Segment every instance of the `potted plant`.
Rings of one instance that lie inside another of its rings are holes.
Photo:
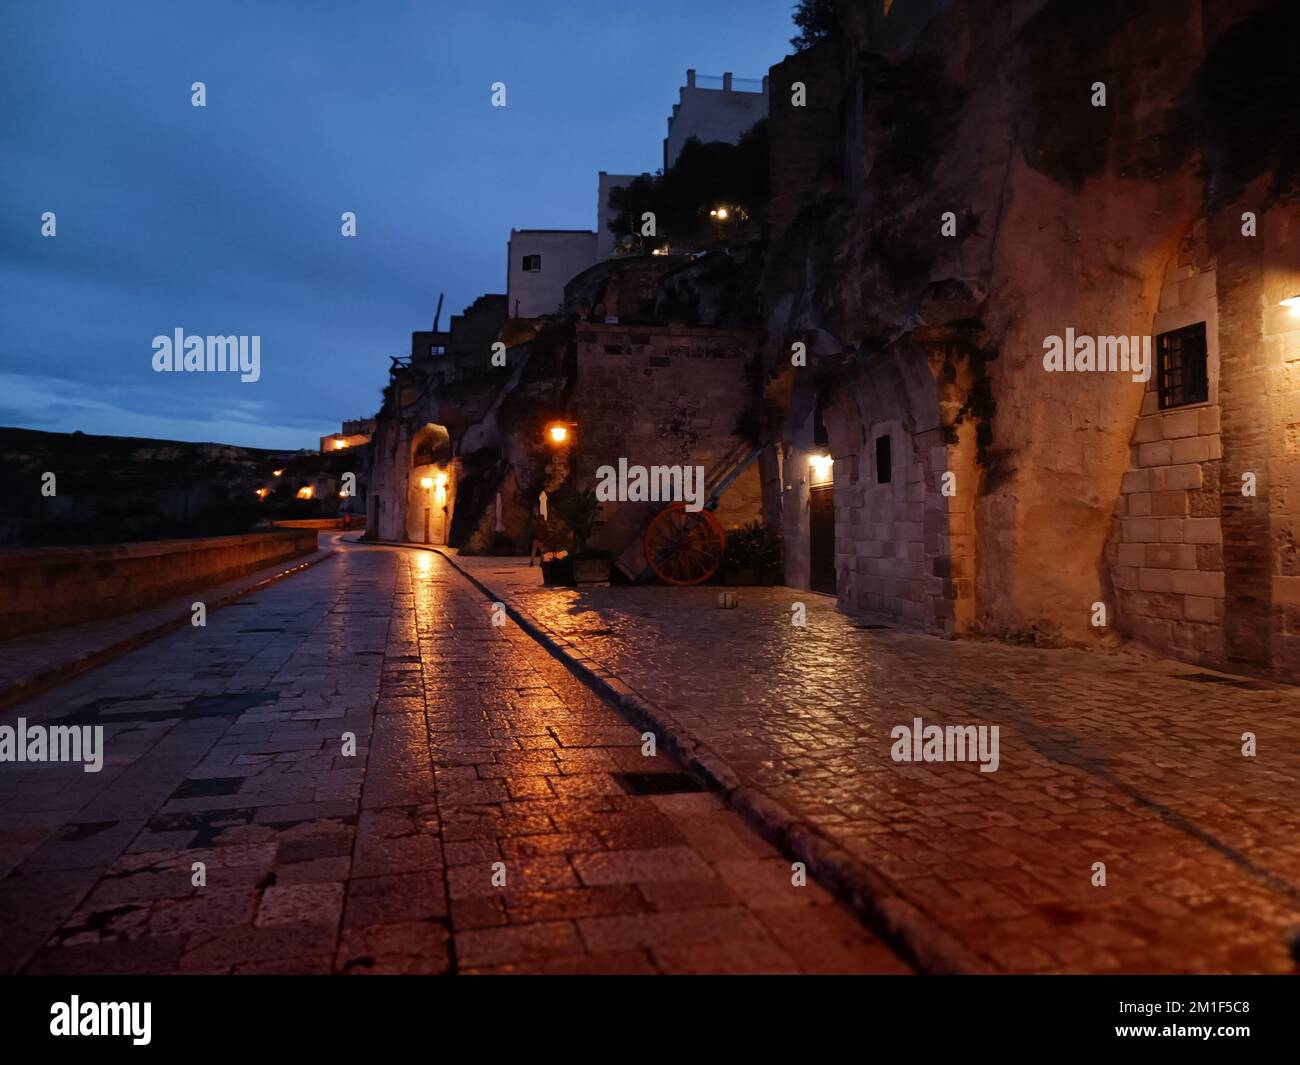
[[[589,549],[588,543],[592,533],[598,524],[597,515],[602,508],[593,489],[562,492],[556,502],[556,507],[572,536],[573,547],[572,564],[575,584],[608,584],[610,573],[610,557],[608,553]]]
[[[562,520],[552,516],[546,522],[541,541],[542,548],[541,567],[544,585],[571,585],[573,581],[573,566],[570,551],[572,539],[569,529]]]
[[[728,533],[723,555],[723,582],[728,585],[773,585],[782,577],[783,546],[780,534],[756,520]]]

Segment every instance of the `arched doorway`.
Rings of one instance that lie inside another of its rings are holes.
[[[833,596],[837,593],[833,464],[829,452],[829,439],[823,416],[822,406],[819,401],[813,412],[813,456],[809,464],[809,589]]]
[[[447,543],[455,497],[455,463],[450,435],[444,426],[428,422],[412,438],[408,477],[405,539],[413,542],[440,545]]]

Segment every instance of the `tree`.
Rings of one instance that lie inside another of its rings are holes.
[[[833,33],[837,23],[836,0],[799,0],[794,9],[793,22],[800,31],[799,35],[789,40],[797,52],[806,50]]]
[[[718,141],[704,143],[692,137],[683,147],[674,165],[661,175],[641,175],[625,187],[611,189],[608,205],[618,213],[609,227],[617,237],[639,231],[643,213],[650,212],[656,216],[656,237],[644,240],[643,251],[650,251],[666,242],[676,251],[700,247],[742,232],[739,225],[741,214],[759,218],[768,197],[768,144],[766,118],[744,134],[737,145]],[[733,223],[721,230],[709,211],[715,207],[741,208]]]

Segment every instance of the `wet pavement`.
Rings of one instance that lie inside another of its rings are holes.
[[[1235,678],[1149,655],[1040,649],[980,641],[949,641],[899,630],[857,627],[825,597],[786,588],[739,588],[737,609],[718,609],[718,588],[614,587],[579,591],[541,587],[539,573],[509,559],[460,558],[456,562],[562,643],[666,712],[730,768],[743,786],[762,792],[858,861],[988,969],[1026,972],[1295,972],[1286,944],[1300,917],[1300,689]],[[999,727],[998,770],[984,773],[974,761],[894,761],[894,730],[920,718],[925,725]],[[807,607],[806,627],[790,624],[796,601]],[[1246,732],[1254,736],[1254,755],[1244,754]]]
[[[81,764],[0,762],[0,972],[50,973],[906,972],[907,966],[813,882],[796,887],[790,864],[710,793],[695,790],[665,754],[644,755],[641,735],[513,624],[493,625],[491,604],[439,555],[419,550],[354,546],[342,537],[324,537],[339,553],[310,569],[209,615],[206,627],[174,632],[0,715],[0,726],[104,726],[104,768],[88,774]]]

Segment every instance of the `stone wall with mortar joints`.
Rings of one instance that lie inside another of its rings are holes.
[[[599,466],[616,467],[621,457],[631,466],[703,466],[707,479],[726,457],[744,448],[733,430],[752,397],[745,367],[758,339],[748,331],[676,326],[637,326],[583,323],[578,328],[577,376],[571,402],[577,426],[575,437],[574,482],[581,488],[595,488]],[[617,552],[622,550],[659,505],[654,503],[604,503],[592,546]],[[761,517],[761,485],[758,463],[753,463],[721,498],[716,515],[725,528]]]
[[[1300,223],[1293,213],[1274,210],[1261,214],[1259,234],[1263,261],[1260,292],[1258,356],[1268,375],[1269,468],[1267,478],[1267,503],[1270,533],[1269,549],[1271,608],[1270,616],[1272,671],[1282,679],[1300,679],[1300,307],[1282,306],[1281,300],[1300,295]]]
[[[972,502],[975,491],[973,428],[959,435],[960,447],[950,447],[944,429],[944,402],[960,404],[961,384],[954,381],[948,398],[935,381],[935,367],[943,362],[913,348],[898,348],[878,358],[835,393],[824,414],[834,466],[837,597],[844,608],[945,635],[970,625],[974,610],[973,569],[974,547]],[[885,484],[877,481],[876,442],[885,435],[890,438],[891,477]],[[948,498],[940,492],[944,472],[955,472],[957,495]],[[807,509],[807,488],[794,485],[789,504]],[[795,451],[796,465],[806,467],[806,454]],[[798,479],[786,473],[787,490]]]
[[[1117,512],[1117,528],[1105,550],[1116,601],[1114,623],[1119,632],[1176,657],[1211,664],[1223,664],[1224,585],[1220,482],[1222,457],[1219,395],[1220,361],[1216,266],[1207,243],[1206,227],[1203,222],[1195,227],[1165,271],[1156,314],[1151,325],[1153,367],[1130,441],[1130,464],[1121,481]],[[1208,401],[1161,411],[1159,407],[1155,336],[1200,322],[1206,325]]]
[[[151,541],[81,547],[56,547],[0,551],[0,639],[128,613],[192,590],[199,601],[203,590],[259,569],[315,552],[318,533],[313,529],[282,529],[273,531],[230,536]]]

